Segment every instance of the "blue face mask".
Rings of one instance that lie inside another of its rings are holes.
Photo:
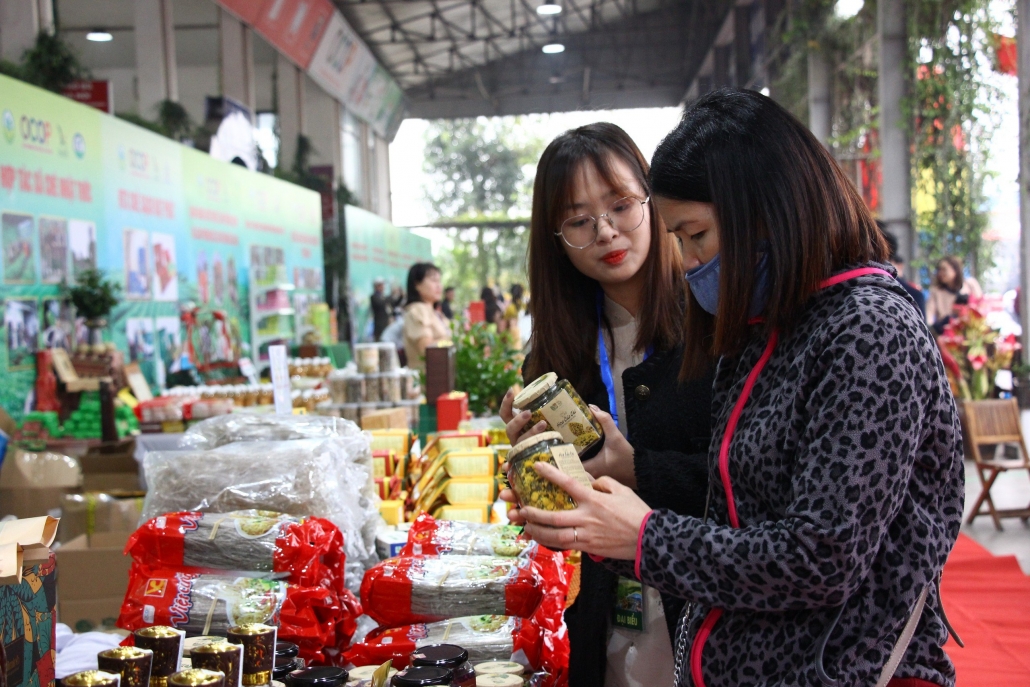
[[[718,255],[707,263],[686,272],[685,277],[693,294],[701,308],[712,315],[717,315],[718,305],[720,270],[720,256]],[[756,266],[756,274],[749,318],[753,318],[759,315],[764,309],[767,302],[769,289],[767,244],[763,242],[761,256]]]

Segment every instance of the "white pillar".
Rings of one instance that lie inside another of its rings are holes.
[[[911,222],[911,168],[908,127],[903,115],[903,100],[907,91],[906,48],[905,0],[879,0],[877,12],[880,59],[878,84],[880,107],[880,123],[879,127],[882,177],[882,203],[881,218],[887,229],[898,237],[901,254],[909,262],[917,257],[916,242]]]
[[[305,74],[289,60],[278,53],[276,83],[280,138],[279,159],[279,167],[286,170],[292,165],[295,157],[298,136],[308,132],[305,116]]]
[[[141,116],[152,118],[156,113],[157,104],[165,100],[178,101],[178,87],[174,27],[171,0],[134,0],[134,34],[136,53],[136,69],[138,101],[138,111]]]
[[[376,187],[378,196],[377,203],[377,213],[386,219],[392,221],[392,197],[390,177],[389,154],[389,141],[377,135],[375,139],[375,149],[377,182]]]
[[[256,115],[253,48],[253,37],[250,28],[223,9],[219,9],[219,40],[220,44],[219,61],[221,94],[235,100],[249,108],[252,118]]]
[[[341,131],[342,123],[342,108],[337,100],[312,81],[305,75],[307,82],[304,88],[305,103],[304,111],[307,130],[306,134],[310,140],[314,149],[309,161],[313,165],[332,165],[333,169],[334,181],[343,176]]]
[[[1018,103],[1019,119],[1019,184],[1021,239],[1021,299],[1020,308],[1023,331],[1023,362],[1030,360],[1030,0],[1017,0]]]
[[[37,34],[41,31],[54,32],[53,0],[0,0],[0,58],[19,63],[24,52],[35,44]]]
[[[808,93],[809,127],[813,134],[824,146],[828,146],[828,142],[832,132],[832,67],[825,54],[818,48],[810,47],[808,53]]]

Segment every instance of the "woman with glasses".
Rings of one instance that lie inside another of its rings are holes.
[[[702,518],[657,508],[615,481],[602,478],[588,489],[546,464],[536,465],[541,475],[568,490],[578,508],[558,514],[526,507],[511,514],[541,544],[605,557],[605,566],[691,602],[676,637],[677,687],[799,686],[953,687],[956,672],[943,647],[949,632],[939,592],[940,573],[958,534],[963,510],[963,453],[958,414],[937,347],[918,309],[887,263],[887,247],[861,196],[829,153],[799,121],[770,99],[752,91],[716,91],[697,100],[655,152],[651,173],[654,201],[667,227],[679,238],[690,292],[687,308],[684,374],[704,369],[712,355],[720,355],[714,385],[710,504]]]
[[[570,381],[595,410],[607,434],[603,449],[584,464],[595,477],[609,476],[636,490],[647,503],[687,515],[702,515],[707,482],[704,451],[710,437],[711,377],[706,375],[685,385],[678,382],[684,294],[681,261],[675,239],[665,232],[651,204],[647,162],[629,136],[616,125],[600,123],[565,132],[548,146],[537,166],[528,257],[533,328],[523,374],[527,382],[550,371]],[[611,573],[591,560],[582,561],[580,595],[565,615],[571,644],[570,679],[571,687],[647,687],[670,684],[672,677],[671,637],[683,603]],[[544,429],[527,426],[529,412],[512,416],[512,392],[507,393],[501,409],[512,443]]]

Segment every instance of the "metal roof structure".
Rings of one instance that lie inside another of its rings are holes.
[[[411,116],[427,118],[486,116],[589,109],[672,106],[680,104],[734,4],[733,0],[559,0],[563,11],[556,16],[541,16],[535,11],[542,0],[333,0],[349,22],[398,81],[409,100]],[[565,46],[560,54],[545,54],[541,47],[555,42]]]

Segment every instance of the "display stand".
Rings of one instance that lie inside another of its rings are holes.
[[[275,344],[284,344],[288,345],[297,339],[296,320],[296,311],[292,306],[291,294],[295,289],[295,284],[286,281],[286,271],[283,265],[274,266],[250,267],[250,293],[249,297],[252,353],[255,363],[267,363],[268,359],[267,346]]]

